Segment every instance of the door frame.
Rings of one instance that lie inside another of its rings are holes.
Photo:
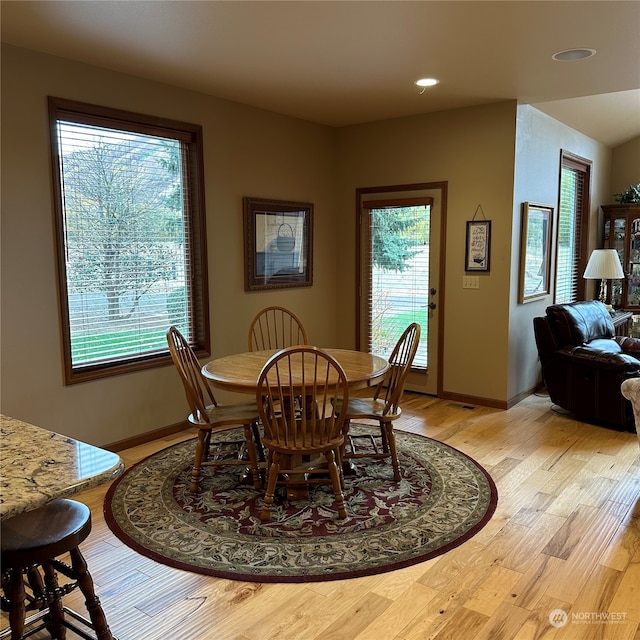
[[[355,314],[356,322],[356,349],[361,343],[361,327],[362,315],[361,306],[362,284],[361,271],[362,249],[362,197],[367,194],[376,193],[387,193],[406,192],[422,190],[440,190],[440,216],[439,259],[439,274],[437,286],[438,294],[438,304],[437,308],[438,318],[437,353],[437,396],[442,398],[443,386],[443,370],[444,336],[445,326],[444,321],[446,248],[447,210],[447,201],[448,181],[432,182],[357,188],[355,196],[356,222],[356,250],[355,254],[356,266],[355,272],[356,276]]]

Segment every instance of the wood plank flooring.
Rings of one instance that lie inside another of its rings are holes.
[[[223,580],[174,570],[142,557],[121,543],[104,524],[102,506],[106,486],[78,496],[93,510],[93,532],[82,547],[113,632],[122,640],[566,640],[640,640],[640,448],[635,434],[583,423],[556,412],[546,396],[531,396],[509,410],[467,406],[414,394],[405,394],[404,414],[396,427],[444,441],[473,457],[491,473],[499,490],[499,504],[491,521],[475,537],[443,556],[394,572],[349,580],[299,584],[263,584]],[[172,443],[195,435],[191,431],[120,452],[127,466]],[[68,605],[83,613],[82,601],[75,593],[65,599]]]

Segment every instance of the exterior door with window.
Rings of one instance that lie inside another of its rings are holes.
[[[359,346],[361,350],[388,357],[404,329],[413,321],[421,325],[421,341],[405,388],[437,396],[439,388],[439,321],[441,312],[438,302],[444,298],[440,289],[440,259],[443,210],[443,186],[413,185],[393,190],[386,186],[383,190],[369,189],[359,190],[359,279],[358,324]]]

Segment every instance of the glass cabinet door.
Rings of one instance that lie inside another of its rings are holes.
[[[617,251],[626,276],[626,282],[620,279],[610,281],[610,303],[615,307],[640,306],[640,218],[620,218],[616,217],[605,222],[604,233],[604,243],[606,247],[613,248]]]
[[[608,248],[614,248],[618,253],[622,265],[624,270],[627,260],[625,253],[625,249],[627,249],[627,239],[629,235],[627,228],[627,217],[622,218],[614,218],[610,220],[606,220],[604,227],[604,246]],[[609,298],[609,302],[616,308],[622,306],[623,302],[623,281],[619,279],[610,281]]]
[[[636,306],[640,305],[640,218],[635,218],[630,221],[628,264],[623,263],[623,269],[627,275],[627,304],[631,306]]]
[[[608,302],[618,309],[640,310],[640,206],[635,204],[602,205],[604,228],[604,247],[616,249],[619,256],[625,278],[609,281]]]

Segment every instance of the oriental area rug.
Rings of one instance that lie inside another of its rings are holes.
[[[345,475],[345,500],[348,517],[339,521],[330,484],[311,486],[309,500],[288,500],[285,486],[277,491],[269,522],[260,522],[263,493],[240,481],[238,467],[203,467],[199,493],[189,492],[190,474],[196,440],[175,444],[139,462],[113,483],[106,496],[104,507],[106,522],[117,537],[137,552],[163,564],[193,572],[230,579],[259,582],[304,582],[350,578],[385,572],[422,562],[456,547],[476,534],[489,521],[497,506],[497,492],[492,478],[480,465],[460,451],[430,438],[395,430],[402,476],[401,482],[394,482],[389,459],[356,458],[354,474]],[[378,428],[352,424],[351,434],[380,433]]]

